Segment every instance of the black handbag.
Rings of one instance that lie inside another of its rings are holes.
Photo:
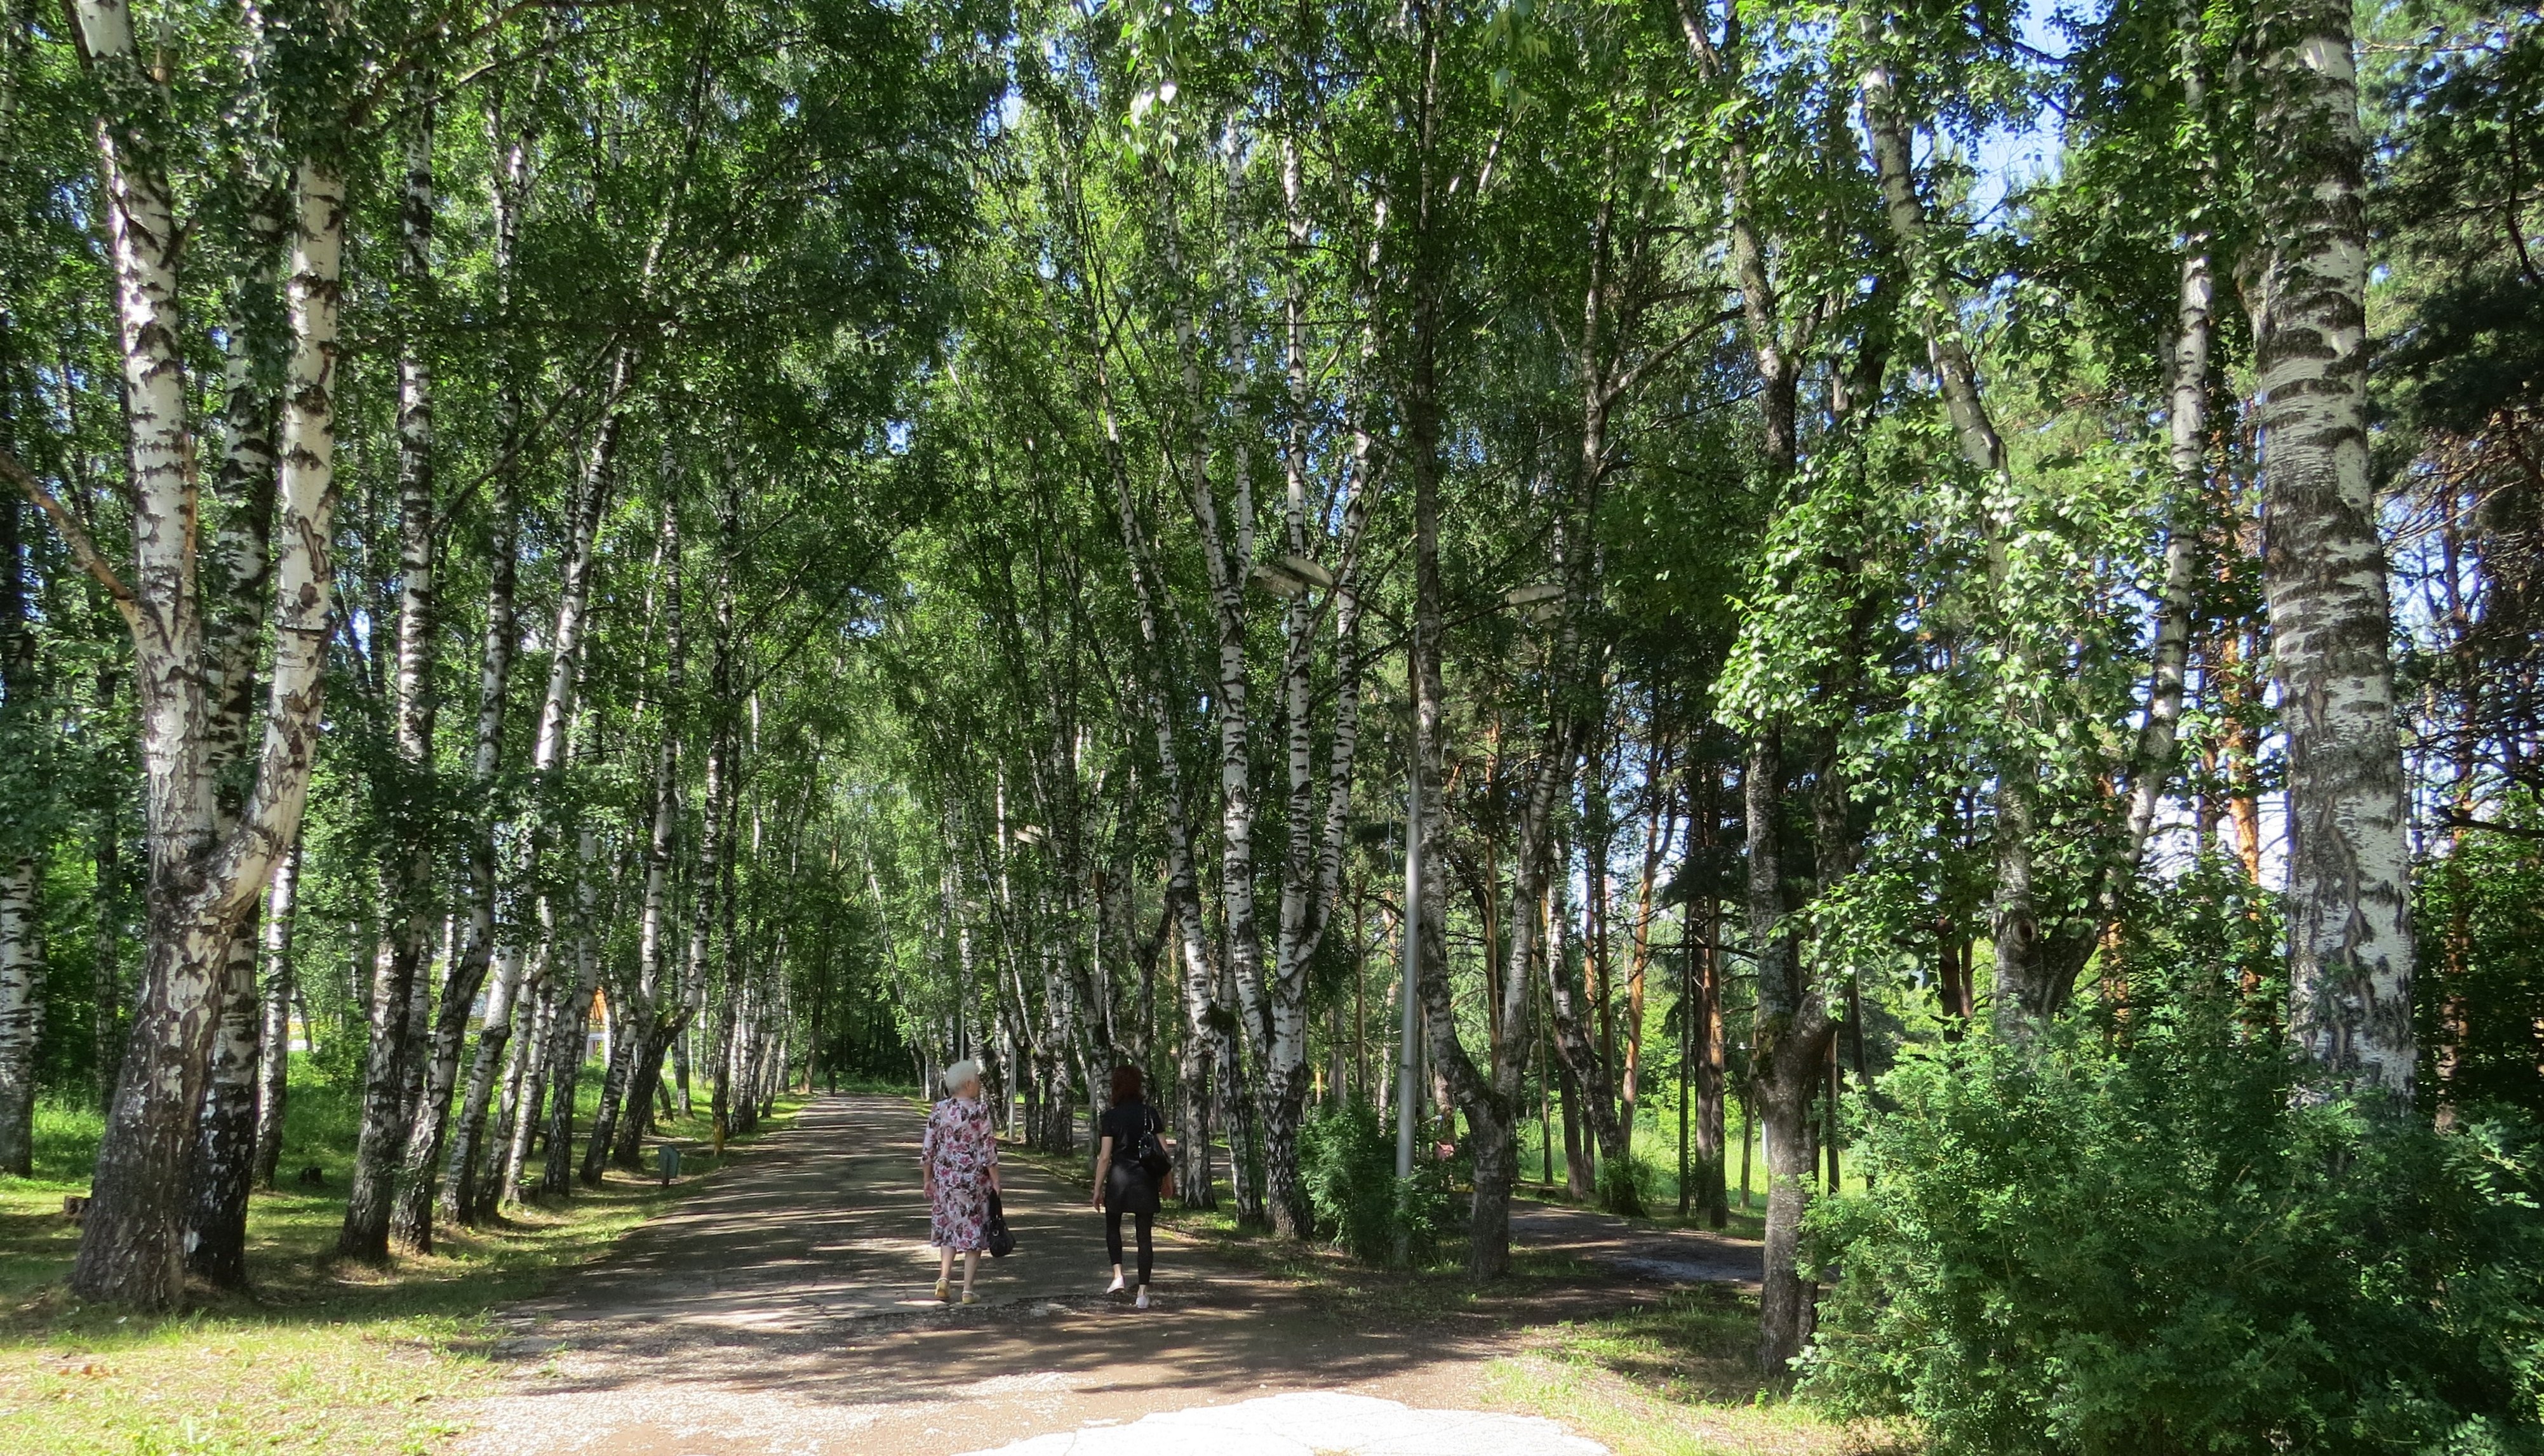
[[[1004,1220],[1001,1197],[994,1190],[990,1197],[988,1215],[985,1227],[987,1250],[994,1258],[1003,1258],[1013,1252],[1016,1243]]]
[[[1164,1149],[1158,1135],[1158,1125],[1152,1111],[1148,1123],[1143,1130],[1135,1157],[1138,1167],[1154,1182],[1161,1182],[1172,1169],[1172,1161]]]

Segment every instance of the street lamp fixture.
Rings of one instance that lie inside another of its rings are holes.
[[[1328,570],[1311,558],[1297,554],[1285,554],[1256,564],[1249,571],[1249,579],[1256,585],[1284,599],[1296,598],[1312,588],[1331,589],[1336,581]]]

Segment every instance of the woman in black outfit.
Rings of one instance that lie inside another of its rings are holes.
[[[1114,1272],[1109,1294],[1124,1290],[1122,1221],[1126,1212],[1135,1220],[1138,1281],[1137,1308],[1148,1309],[1153,1260],[1152,1229],[1163,1183],[1171,1181],[1170,1172],[1153,1173],[1141,1158],[1151,1134],[1158,1135],[1157,1151],[1164,1151],[1162,1119],[1145,1102],[1142,1073],[1135,1067],[1121,1066],[1111,1074],[1111,1106],[1102,1117],[1092,1202],[1106,1214],[1107,1247]]]

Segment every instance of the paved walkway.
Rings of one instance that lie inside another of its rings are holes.
[[[1106,1296],[1101,1220],[1073,1188],[1017,1159],[1002,1170],[1017,1254],[984,1264],[979,1306],[946,1308],[930,1298],[935,1268],[917,1177],[918,1112],[893,1097],[827,1097],[810,1104],[791,1125],[739,1152],[678,1209],[633,1232],[611,1259],[500,1320],[496,1386],[477,1405],[456,1450],[468,1456],[911,1456],[1015,1448],[1031,1455],[1094,1448],[1051,1441],[1100,1431],[1106,1444],[1168,1415],[1198,1435],[1196,1408],[1225,1408],[1262,1440],[1246,1446],[1209,1437],[1216,1456],[1350,1451],[1355,1456],[1425,1456],[1448,1449],[1413,1433],[1457,1429],[1456,1456],[1595,1455],[1600,1449],[1532,1418],[1471,1412],[1482,1364],[1511,1348],[1507,1332],[1471,1325],[1414,1330],[1344,1318],[1295,1285],[1247,1274],[1160,1232],[1154,1309],[1144,1314]],[[1359,1397],[1396,1407],[1365,1406],[1352,1442],[1324,1444],[1335,1407],[1296,1403],[1239,1414],[1239,1404],[1278,1394]]]

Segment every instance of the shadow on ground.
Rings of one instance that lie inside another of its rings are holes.
[[[1101,1222],[1079,1189],[1017,1158],[1001,1169],[1017,1254],[983,1263],[976,1306],[938,1306],[916,1158],[922,1118],[908,1102],[880,1095],[821,1098],[676,1209],[632,1233],[608,1261],[500,1318],[492,1353],[507,1388],[483,1402],[466,1452],[739,1453],[963,1449],[1067,1426],[1298,1389],[1348,1390],[1436,1407],[1471,1407],[1482,1363],[1513,1348],[1516,1326],[1608,1314],[1634,1292],[1608,1282],[1530,1290],[1522,1310],[1510,1298],[1467,1300],[1408,1320],[1355,1307],[1349,1297],[1261,1275],[1160,1231],[1153,1311],[1108,1298]]]

